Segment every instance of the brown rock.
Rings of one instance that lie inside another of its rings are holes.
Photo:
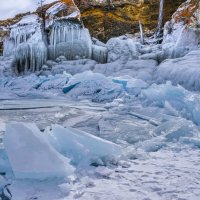
[[[176,24],[176,22],[178,22],[182,21],[186,24],[191,25],[198,21],[196,13],[198,12],[198,9],[200,9],[200,4],[199,0],[191,0],[189,1],[188,1],[182,4],[174,14],[173,14],[172,18]]]
[[[157,23],[159,7],[159,0],[135,0],[113,1],[113,8],[112,5],[110,11],[105,3],[98,4],[96,1],[92,0],[88,1],[84,0],[76,0],[76,4],[74,2],[73,0],[60,0],[44,6],[43,9],[45,11],[52,6],[61,1],[67,5],[65,10],[60,11],[56,15],[56,17],[62,17],[70,14],[78,10],[77,4],[82,13],[82,19],[85,25],[90,31],[92,36],[97,38],[103,41],[107,41],[109,38],[121,35],[127,33],[133,33],[138,32],[138,22],[140,18],[146,32],[155,30]],[[167,0],[164,7],[164,22],[168,21],[177,8],[184,0]],[[18,14],[15,18],[5,20],[0,22],[0,26],[9,26],[16,23],[21,20],[22,17],[30,13]],[[40,13],[40,8],[36,12]],[[77,16],[78,19],[81,16]],[[198,1],[194,0],[192,1]]]
[[[122,3],[118,1],[114,1],[113,4],[114,8],[110,10],[107,9],[106,4],[95,5],[91,3],[86,5],[80,4],[79,7],[81,11],[82,19],[85,25],[90,31],[93,36],[101,40],[105,41],[112,37],[118,36],[127,33],[134,33],[139,31],[138,26],[138,22],[140,18],[146,32],[151,31],[155,31],[157,24],[159,8],[159,0],[143,0],[145,1],[137,0],[129,0]],[[166,0],[164,7],[164,22],[168,21],[181,3],[182,3],[186,0]]]

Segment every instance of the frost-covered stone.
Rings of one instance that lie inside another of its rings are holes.
[[[73,0],[66,0],[68,1],[58,0],[60,1],[55,1],[55,3],[47,9],[45,13],[46,17],[46,28],[48,28],[53,24],[54,20],[63,19],[80,19],[80,11],[76,5],[75,4]]]
[[[165,25],[164,29],[163,48],[166,52],[166,57],[174,58],[183,56],[188,53],[188,51],[192,50],[197,48],[200,42],[200,31],[199,27],[200,21],[200,4],[198,0],[188,0],[179,7],[177,11],[173,14],[171,21],[167,22]]]
[[[78,74],[76,73],[81,73],[85,71],[93,70],[93,69],[96,64],[97,63],[93,60],[86,59],[82,59],[80,60],[68,61],[64,61],[57,63],[53,65],[52,64],[52,69],[51,71],[53,75],[58,74],[62,74],[64,71],[73,75]]]
[[[108,47],[108,62],[113,62],[120,59],[126,61],[124,62],[136,59],[138,59],[140,46],[140,43],[136,42],[133,40],[129,38],[117,37],[119,38],[111,38],[106,44],[107,49]]]

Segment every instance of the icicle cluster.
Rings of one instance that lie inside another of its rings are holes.
[[[92,52],[92,43],[90,35],[88,29],[84,28],[81,24],[75,23],[65,20],[61,20],[59,21],[55,21],[52,27],[50,35],[49,55],[50,59],[55,59],[63,54],[68,60],[72,60],[78,58],[91,58]]]
[[[93,45],[92,48],[92,59],[95,60],[100,63],[105,63],[107,62],[107,58],[108,52],[107,48],[102,46]]]
[[[18,74],[24,74],[41,70],[43,64],[46,62],[47,58],[54,60],[60,56],[65,56],[69,60],[89,58],[92,58],[99,62],[104,63],[107,61],[107,49],[104,47],[92,45],[92,41],[88,29],[84,28],[79,21],[74,21],[67,19],[59,19],[54,21],[50,30],[49,36],[45,38],[45,35],[41,28],[41,23],[39,18],[35,15],[30,15],[25,17],[11,28],[10,36],[4,41],[4,56],[13,56],[14,58],[12,66],[15,73]]]
[[[28,72],[32,72],[39,71],[44,63],[46,62],[47,58],[47,50],[45,45],[44,42],[41,42],[37,44],[29,44],[24,43],[19,46],[16,51],[15,57],[13,65],[15,73],[18,74],[23,74]]]
[[[35,15],[30,15],[30,16],[22,18],[22,20],[12,27],[11,26],[10,36],[5,40],[4,45],[4,56],[14,56],[13,65],[13,70],[18,74],[27,73],[28,71],[33,72],[40,70],[43,64],[46,62],[47,58],[47,48],[44,41],[40,23],[38,17]]]

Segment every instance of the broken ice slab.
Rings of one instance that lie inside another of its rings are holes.
[[[52,178],[62,178],[72,174],[74,169],[69,163],[69,159],[65,158],[54,149],[47,141],[35,124],[27,123],[23,123],[13,122],[6,125],[6,131],[4,139],[4,143],[7,154],[15,177],[21,179],[38,179],[40,180]]]
[[[53,125],[52,127],[52,131],[50,131],[46,130],[46,132],[49,136],[49,140],[52,145],[62,154],[68,157],[76,164],[90,164],[96,161],[99,163],[101,159],[105,161],[110,159],[111,160],[119,158],[122,154],[122,150],[121,146],[118,145],[106,140],[100,138],[83,131],[76,129],[68,127],[69,128],[65,128],[59,125]]]

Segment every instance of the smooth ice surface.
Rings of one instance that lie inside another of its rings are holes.
[[[22,179],[37,179],[41,180],[51,178],[62,178],[67,176],[73,174],[73,167],[69,164],[69,160],[57,152],[52,147],[45,139],[45,138],[38,128],[34,124],[26,123],[28,124],[22,123],[16,123],[14,122],[7,125],[4,140],[5,149],[7,153],[15,178]]]

